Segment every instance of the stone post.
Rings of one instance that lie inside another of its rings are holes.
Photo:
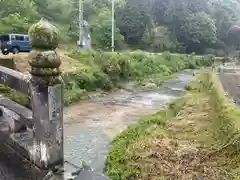
[[[60,58],[56,51],[59,39],[59,32],[57,28],[52,25],[47,21],[43,19],[29,28],[29,37],[32,48],[32,50],[29,56],[30,58],[29,63],[31,67],[30,75],[32,75],[30,82],[30,87],[32,103],[33,118],[34,126],[33,130],[34,140],[31,157],[36,165],[43,169],[48,168],[56,168],[54,167],[63,165],[63,83],[60,75],[61,73],[59,68],[61,63]]]

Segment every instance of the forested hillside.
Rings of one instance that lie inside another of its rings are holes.
[[[167,0],[116,0],[116,10],[115,14],[116,20],[116,44],[118,49],[129,48],[135,48],[160,52],[167,50],[174,52],[180,52],[213,53],[213,49],[217,49],[219,54],[223,54],[229,49],[226,47],[237,47],[240,39],[240,0]],[[42,17],[44,17],[56,24],[61,31],[61,38],[63,43],[76,43],[78,32],[78,0],[23,0],[19,1],[13,0],[1,0],[0,15],[0,33],[7,33],[11,32],[26,33],[30,25]],[[92,36],[94,47],[100,48],[106,50],[111,47],[111,0],[84,0],[84,18],[89,22],[92,27]]]

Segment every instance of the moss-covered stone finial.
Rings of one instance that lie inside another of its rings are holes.
[[[29,30],[29,36],[30,42],[32,46],[32,50],[29,56],[30,59],[29,62],[31,69],[30,73],[35,77],[39,77],[40,80],[41,78],[41,83],[39,82],[37,83],[42,84],[49,86],[50,84],[53,85],[59,82],[58,80],[61,73],[59,68],[61,64],[61,61],[59,56],[57,52],[55,51],[58,45],[59,39],[59,33],[58,29],[47,21],[43,19],[42,18],[39,22],[31,26]]]
[[[53,50],[57,48],[59,41],[59,33],[58,29],[47,21],[48,20],[41,19],[40,21],[30,27],[28,34],[29,34],[30,43],[33,49],[35,48],[38,49],[42,49]]]

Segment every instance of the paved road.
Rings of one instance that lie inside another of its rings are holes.
[[[238,107],[240,107],[240,68],[237,68],[236,66],[234,67],[223,67],[223,72],[219,73],[219,75],[218,75],[224,89],[230,96]]]

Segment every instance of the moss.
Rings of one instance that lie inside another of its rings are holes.
[[[59,68],[53,68],[55,69],[51,68],[38,68],[32,67],[31,74],[37,76],[44,76],[46,77],[57,76],[61,74],[61,72]]]
[[[31,57],[29,63],[30,65],[34,67],[47,68],[58,68],[61,64],[61,60],[57,52],[53,51],[44,51],[32,50],[30,56]]]
[[[59,43],[59,33],[58,29],[47,21],[42,19],[37,23],[32,25],[29,30],[29,34],[30,42],[33,48],[41,49],[45,50],[51,50],[56,49]]]

